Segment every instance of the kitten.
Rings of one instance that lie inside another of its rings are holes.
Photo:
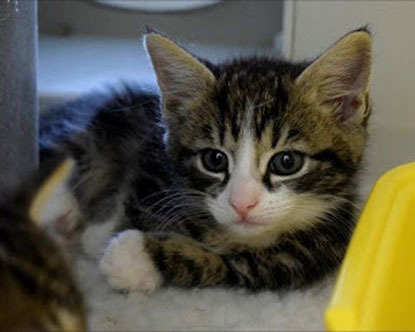
[[[66,209],[61,204],[66,200],[63,194],[64,184],[72,167],[70,161],[66,161],[46,180],[35,186],[36,191],[27,192],[12,201],[0,205],[0,331],[86,331],[85,310],[82,297],[74,281],[63,253],[61,249],[48,233],[59,231],[68,219],[70,210],[66,210],[65,214],[60,213]]]
[[[355,180],[363,154],[370,108],[368,93],[371,68],[372,41],[368,30],[360,29],[347,34],[312,62],[296,63],[270,58],[247,58],[216,65],[197,58],[165,37],[155,33],[146,34],[145,44],[157,77],[161,95],[127,86],[124,91],[109,95],[97,94],[68,104],[44,115],[41,124],[41,148],[44,157],[56,150],[65,150],[77,160],[77,184],[74,191],[86,219],[91,223],[115,219],[114,235],[99,264],[113,287],[126,290],[153,291],[162,285],[193,286],[224,286],[243,287],[253,290],[294,288],[308,285],[335,271],[342,259],[355,223]]]

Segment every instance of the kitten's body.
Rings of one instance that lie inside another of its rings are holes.
[[[41,125],[41,144],[52,149],[58,146],[73,155],[78,164],[78,173],[74,178],[74,189],[87,220],[104,221],[116,215],[119,229],[138,229],[145,233],[126,231],[114,238],[100,265],[115,288],[153,290],[162,283],[183,286],[204,286],[217,285],[240,286],[255,290],[268,288],[277,289],[308,285],[335,270],[341,261],[354,226],[354,180],[363,152],[366,120],[369,108],[367,98],[358,106],[364,109],[364,125],[353,123],[346,133],[328,115],[316,110],[316,95],[300,87],[309,85],[309,79],[296,83],[307,69],[320,70],[306,63],[294,64],[273,59],[255,59],[239,60],[219,66],[201,64],[168,42],[155,38],[154,44],[147,45],[158,75],[163,101],[161,105],[158,95],[130,90],[104,97],[98,102],[76,102],[44,116]],[[258,232],[250,221],[238,222],[232,209],[224,205],[232,188],[245,182],[261,183],[261,197],[268,200],[268,206],[258,218],[262,222]],[[306,151],[307,165],[304,176],[277,181],[260,160],[270,153],[281,149]],[[201,169],[198,153],[211,146],[227,150],[228,159],[233,159],[234,171],[213,175]],[[158,58],[159,46],[185,67],[172,79],[163,58]],[[63,136],[61,114],[71,117],[67,131]],[[319,106],[328,113],[328,105]],[[175,82],[170,88],[169,78]]]
[[[36,223],[44,221],[34,220],[30,215],[30,209],[36,193],[40,186],[36,185],[30,193],[26,190],[15,198],[0,205],[0,331],[81,331],[86,329],[85,310],[83,300],[67,263],[65,254],[60,247],[47,233],[45,229]]]

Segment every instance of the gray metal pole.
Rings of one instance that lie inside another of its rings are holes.
[[[37,165],[37,123],[38,119],[37,106],[36,74],[37,54],[37,13],[36,0],[0,0],[0,199],[5,192],[18,185],[31,174],[35,172]]]

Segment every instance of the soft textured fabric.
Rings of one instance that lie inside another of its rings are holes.
[[[183,330],[318,330],[324,329],[323,315],[332,291],[333,279],[327,279],[306,289],[281,293],[268,291],[253,294],[243,290],[236,290],[215,288],[207,289],[193,289],[163,288],[151,294],[135,293],[121,293],[110,288],[104,276],[99,272],[97,260],[105,242],[108,225],[102,224],[93,226],[84,233],[82,244],[82,254],[78,255],[75,267],[80,283],[85,295],[89,311],[89,327],[91,331],[114,331]]]

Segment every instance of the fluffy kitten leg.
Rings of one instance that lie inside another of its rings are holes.
[[[106,275],[111,286],[117,289],[128,290],[138,290],[146,292],[151,292],[155,290],[160,286],[162,278],[160,273],[153,262],[151,255],[146,250],[144,234],[137,230],[128,230],[119,234],[111,240],[110,244],[106,249],[103,257],[100,263],[100,268]]]
[[[119,234],[111,243],[107,249],[101,263],[102,270],[107,276],[110,284],[116,288],[126,290],[154,291],[162,284],[189,287],[201,287],[218,285],[248,288],[252,290],[271,289],[280,289],[286,287],[296,287],[307,284],[312,280],[318,280],[324,275],[335,270],[341,260],[345,247],[345,243],[339,243],[330,255],[330,259],[327,259],[326,247],[309,244],[315,248],[311,251],[298,240],[291,238],[281,241],[280,246],[261,250],[244,249],[221,255],[202,247],[200,243],[186,237],[175,234],[159,234],[145,233],[135,230],[129,230]]]
[[[115,288],[125,290],[150,292],[156,290],[162,283],[184,286],[207,286],[221,284],[226,277],[227,267],[220,256],[198,246],[191,240],[181,236],[155,236],[135,230],[129,230],[121,233],[113,239],[107,248],[100,264],[101,269],[108,278],[109,283]]]

